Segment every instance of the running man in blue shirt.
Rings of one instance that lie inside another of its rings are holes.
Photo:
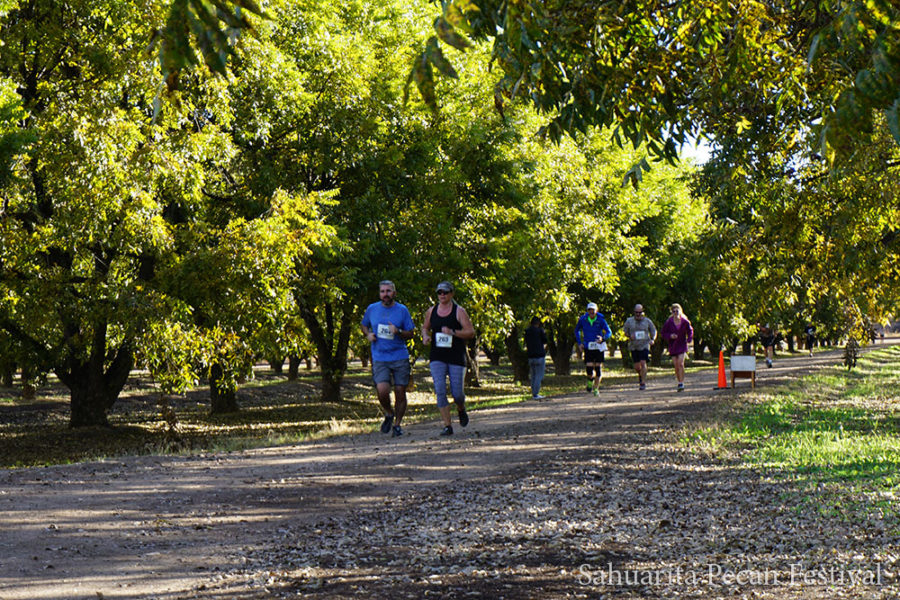
[[[366,309],[361,325],[362,332],[371,343],[372,367],[373,378],[384,417],[381,429],[382,434],[392,432],[393,437],[402,436],[401,422],[407,406],[406,390],[410,379],[410,370],[409,355],[406,340],[413,338],[415,327],[407,307],[395,301],[396,291],[393,282],[386,280],[379,283],[380,302],[371,303]],[[390,391],[393,384],[396,405],[391,408]]]
[[[602,377],[602,365],[605,359],[606,342],[611,336],[611,330],[602,313],[597,313],[597,304],[590,302],[587,306],[587,313],[581,316],[575,328],[575,334],[576,342],[582,346],[587,375],[591,381],[586,390],[599,397],[599,388]]]

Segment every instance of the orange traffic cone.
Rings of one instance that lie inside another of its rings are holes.
[[[725,371],[724,356],[723,350],[720,350],[718,372],[718,389],[727,389],[728,385]]]

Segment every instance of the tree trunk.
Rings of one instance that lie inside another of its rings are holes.
[[[368,344],[363,346],[359,353],[359,357],[363,368],[368,368],[371,357],[371,348]]]
[[[4,364],[0,373],[0,385],[8,388],[13,387],[16,368],[16,366],[13,362],[8,364]]]
[[[704,344],[699,336],[695,336],[693,342],[693,356],[694,360],[702,360],[704,356]]]
[[[301,307],[300,312],[309,330],[317,351],[317,360],[319,364],[322,384],[322,400],[328,402],[340,402],[342,398],[340,388],[343,376],[346,371],[351,327],[355,322],[355,311],[357,304],[347,298],[337,307],[328,302],[324,308],[324,324],[320,322],[316,312],[309,306]],[[336,310],[339,323],[335,324]]]
[[[619,346],[618,348],[621,356],[623,368],[629,370],[633,368],[633,363],[631,357],[631,353],[628,347],[628,341],[619,342]]]
[[[344,372],[339,369],[329,369],[323,362],[321,368],[322,392],[322,400],[326,402],[340,402],[342,398],[341,393],[341,385]]]
[[[107,348],[107,326],[105,322],[98,321],[93,324],[89,358],[85,360],[76,360],[77,349],[73,349],[68,359],[55,372],[59,378],[70,390],[71,406],[70,427],[109,426],[107,414],[117,399],[126,382],[134,363],[133,351],[130,343],[126,342],[114,352]],[[108,357],[113,357],[107,368],[106,361]]]
[[[467,369],[466,371],[465,386],[477,388],[481,387],[480,378],[480,371],[477,359],[478,350],[480,345],[480,338],[476,335],[466,346]]]
[[[102,361],[88,361],[75,365],[69,364],[66,371],[57,371],[57,375],[70,390],[71,406],[70,427],[109,426],[107,414],[114,404],[126,382],[133,363],[133,356],[129,348],[120,348],[110,367],[104,373]]]
[[[661,367],[664,345],[662,340],[659,336],[655,343],[651,345],[650,351],[651,357],[650,364],[654,367]]]
[[[519,328],[515,325],[509,334],[505,339],[505,343],[507,350],[507,354],[513,369],[514,380],[525,384],[529,383],[529,369],[527,357],[527,353],[523,350],[519,342]]]
[[[299,370],[302,359],[295,355],[291,354],[288,359],[289,363],[288,376],[288,381],[294,381],[298,379],[299,374]]]
[[[22,384],[22,396],[23,400],[31,401],[36,399],[36,386],[35,386],[33,369],[31,367],[23,365],[21,370]]]
[[[572,351],[574,344],[574,326],[564,325],[558,320],[553,322],[549,323],[548,340],[548,350],[554,365],[554,373],[559,376],[566,376],[571,374],[571,361]]]
[[[483,345],[483,350],[486,356],[489,360],[491,365],[496,367],[500,365],[500,361],[502,356],[502,351],[487,345]]]
[[[71,407],[70,426],[74,428],[81,427],[101,426],[108,427],[108,409],[116,398],[109,398],[105,390],[99,389],[91,389],[90,384],[74,386],[70,390]]]
[[[224,414],[238,412],[239,408],[236,397],[236,390],[230,384],[225,381],[225,372],[221,364],[215,363],[210,366],[209,381],[211,404],[211,414]]]
[[[279,376],[283,374],[284,357],[272,357],[268,359],[270,367],[275,374]]]

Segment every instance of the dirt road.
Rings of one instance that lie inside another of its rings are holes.
[[[187,457],[133,457],[93,463],[0,472],[0,600],[104,598],[352,598],[357,597],[462,598],[669,597],[673,591],[687,597],[809,597],[836,588],[843,597],[897,598],[898,542],[882,522],[848,523],[837,519],[797,514],[781,496],[791,491],[750,470],[715,463],[673,447],[670,433],[688,420],[700,418],[736,391],[715,391],[716,372],[689,375],[687,393],[675,394],[672,375],[652,379],[645,393],[632,384],[607,387],[599,399],[582,393],[472,413],[472,423],[449,438],[440,438],[438,422],[409,425],[406,436],[394,440],[377,432],[249,452]],[[838,351],[781,360],[758,375],[761,389],[840,360]],[[814,579],[829,565],[840,565],[847,584]],[[631,571],[647,579],[634,584],[606,578]],[[728,570],[746,572],[744,586],[727,580]],[[878,570],[879,582],[863,581],[864,574]],[[809,586],[792,577],[808,573]],[[857,575],[851,586],[849,571],[855,565]],[[759,580],[769,572],[776,582]]]

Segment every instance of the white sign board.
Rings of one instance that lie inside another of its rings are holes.
[[[756,356],[732,356],[730,360],[730,367],[732,371],[745,372],[756,371]]]

